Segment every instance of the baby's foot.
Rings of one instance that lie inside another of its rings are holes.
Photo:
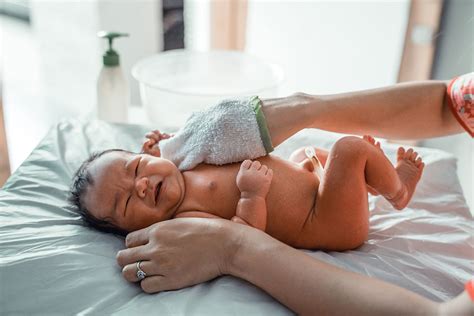
[[[397,163],[395,169],[402,183],[402,189],[392,198],[387,198],[390,203],[397,209],[400,210],[404,208],[408,203],[410,201],[418,182],[423,172],[424,164],[419,156],[417,159],[418,153],[411,148],[406,151],[403,147],[399,147],[397,154]]]
[[[383,152],[383,150],[381,148],[380,142],[376,141],[372,136],[368,135],[364,135],[363,138],[365,140],[372,144],[376,147],[381,151]]]
[[[368,135],[364,135],[363,138],[365,140],[373,145],[377,148],[382,152],[384,151],[381,148],[380,142],[377,142],[372,136]],[[366,184],[367,190],[371,195],[378,196],[379,194],[374,188],[367,184],[367,186]]]

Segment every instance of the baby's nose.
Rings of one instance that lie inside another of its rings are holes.
[[[148,178],[144,177],[139,179],[135,182],[135,188],[137,193],[140,198],[144,198],[146,196],[146,192],[148,187],[149,182]]]

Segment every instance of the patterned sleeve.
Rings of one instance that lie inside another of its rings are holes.
[[[474,137],[474,72],[472,72],[453,79],[449,84],[447,92],[448,96],[448,102],[453,114],[466,131],[470,134],[471,137]]]

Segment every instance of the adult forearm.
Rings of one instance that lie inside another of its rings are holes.
[[[279,144],[292,135],[302,129],[311,127],[336,132],[361,135],[370,134],[379,137],[395,139],[411,139],[432,137],[463,132],[462,127],[458,124],[448,108],[446,96],[446,82],[438,81],[423,81],[406,83],[375,89],[340,94],[315,96],[300,93],[284,98],[263,100],[263,107],[274,146]]]
[[[358,134],[358,135],[369,134],[380,137],[396,139],[409,139],[433,137],[461,132],[461,128],[451,113],[447,103],[446,92],[447,86],[445,82],[439,81],[423,81],[404,83],[382,88],[321,97],[328,114],[314,116],[313,126],[338,132]],[[335,120],[330,119],[335,116]]]
[[[426,299],[406,290],[368,277],[343,270],[313,258],[302,252],[277,241],[264,233],[253,230],[245,232],[241,245],[229,267],[229,273],[246,280],[261,288],[295,312],[304,315],[311,315],[317,313],[335,315],[397,315],[420,314],[433,315],[436,311],[437,305]]]

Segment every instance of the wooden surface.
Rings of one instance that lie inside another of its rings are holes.
[[[244,50],[245,46],[247,15],[247,0],[211,0],[210,26],[211,28],[211,49],[234,50]]]
[[[436,39],[440,24],[443,5],[443,0],[412,0],[411,3],[408,23],[403,53],[399,71],[398,82],[418,80],[427,80],[431,79],[431,74],[436,46]]]

